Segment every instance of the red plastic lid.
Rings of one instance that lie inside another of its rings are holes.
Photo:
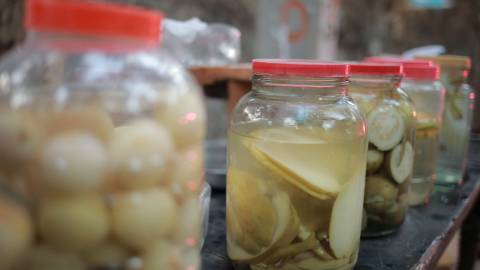
[[[403,73],[402,64],[379,63],[351,63],[350,66],[350,75],[361,75],[382,76],[401,76]]]
[[[405,67],[406,66],[432,66],[433,62],[429,60],[425,60],[415,59],[416,60],[410,59],[405,59],[398,57],[368,57],[363,60],[363,62],[372,63],[384,63],[401,64]]]
[[[24,22],[27,30],[44,32],[102,36],[128,38],[143,40],[149,42],[159,42],[161,35],[161,25],[163,18],[162,13],[128,5],[115,4],[90,1],[70,0],[27,0],[25,18]]]
[[[288,59],[255,59],[252,63],[254,75],[255,74],[290,75],[296,76],[317,77],[347,77],[349,73],[349,65],[347,64],[328,62],[323,62],[312,60]]]
[[[426,66],[422,66],[416,65],[418,66],[409,65],[411,66],[404,66],[403,71],[404,69],[404,77],[408,79],[419,80],[438,80],[440,76],[440,68],[438,65]]]

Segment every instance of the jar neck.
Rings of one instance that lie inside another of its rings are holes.
[[[347,92],[348,81],[346,77],[309,77],[289,76],[265,74],[254,74],[252,80],[252,90],[254,94],[260,95],[282,97],[293,97],[316,96],[320,98],[336,98],[346,96]]]
[[[442,80],[446,81],[450,84],[459,85],[466,83],[468,79],[469,69],[450,67],[443,67],[441,73]]]
[[[401,76],[353,76],[350,78],[351,84],[350,89],[358,91],[373,91],[378,92],[378,91],[387,93],[388,92],[393,92],[397,90],[400,85],[402,78]]]
[[[117,37],[108,37],[84,35],[72,34],[65,34],[42,32],[36,32],[32,31],[27,33],[26,41],[25,43],[27,47],[42,50],[54,50],[69,53],[80,53],[90,51],[100,51],[110,53],[122,53],[140,50],[151,49],[156,47],[159,44],[140,40]]]

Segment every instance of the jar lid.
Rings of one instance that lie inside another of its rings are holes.
[[[404,77],[408,79],[419,80],[438,80],[440,75],[440,68],[438,65],[426,66],[412,65],[408,66],[408,65],[403,67]]]
[[[451,67],[465,69],[470,69],[471,67],[471,60],[470,58],[466,56],[450,55],[442,55],[438,56],[420,56],[416,57],[416,59],[427,60],[433,61],[434,63],[444,67]]]
[[[419,59],[405,59],[398,57],[366,57],[368,58],[364,58],[363,62],[372,63],[385,63],[400,64],[404,66],[430,66],[434,64],[431,60]]]
[[[379,63],[351,63],[350,66],[350,75],[360,75],[383,76],[400,76],[403,74],[402,69],[402,64]]]
[[[349,73],[349,65],[347,64],[328,62],[322,62],[313,60],[293,59],[255,59],[252,62],[253,70],[253,74],[287,75],[313,77],[347,77]]]
[[[152,11],[129,5],[106,3],[89,1],[69,0],[28,0],[26,4],[26,10],[24,23],[27,30],[34,31],[56,33],[88,35],[127,38],[135,39],[150,42],[159,42],[161,35],[161,25],[163,17],[162,12]]]

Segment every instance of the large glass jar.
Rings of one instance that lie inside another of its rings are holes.
[[[402,76],[402,65],[364,63],[362,64],[351,64],[351,83],[348,90],[349,94],[361,108],[362,112],[366,115],[369,141],[367,160],[366,181],[364,205],[365,210],[362,235],[367,237],[384,235],[394,232],[404,221],[408,206],[408,195],[414,159],[414,149],[415,121],[413,104],[407,95],[399,87]]]
[[[55,1],[31,0],[26,3],[26,25],[28,33],[25,43],[1,61],[0,68],[0,270],[63,269],[77,270],[98,269],[158,270],[179,269],[198,269],[199,255],[200,212],[198,200],[202,175],[202,144],[205,116],[201,95],[197,86],[182,68],[158,47],[162,16],[158,13],[128,6],[85,1]]]
[[[467,83],[469,70],[471,66],[471,62],[469,58],[463,56],[444,55],[435,57],[421,57],[430,60],[441,66],[441,79],[442,83],[446,89],[446,97],[444,115],[444,123],[440,133],[440,141],[439,160],[437,168],[437,184],[458,184],[461,180],[465,171],[467,160],[468,147],[470,138],[471,124],[474,102],[474,91]]]
[[[352,269],[355,264],[360,240],[367,145],[366,124],[357,107],[346,94],[348,65],[319,63],[297,60],[254,60],[253,65],[253,90],[239,101],[233,113],[229,133],[227,189],[227,239],[228,255],[236,265],[250,265],[252,269]]]
[[[427,66],[409,65],[407,62],[404,66],[404,72],[405,76],[402,82],[401,86],[407,93],[413,101],[415,105],[417,118],[416,131],[415,161],[412,181],[410,189],[409,201],[410,205],[418,205],[428,202],[436,179],[435,173],[437,161],[439,131],[442,125],[443,114],[445,99],[445,91],[439,80],[439,67],[435,65],[433,66]]]

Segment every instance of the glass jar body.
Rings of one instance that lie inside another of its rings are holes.
[[[435,182],[437,177],[435,172],[438,158],[439,133],[442,126],[445,100],[445,91],[442,85],[439,81],[425,80],[416,80],[404,79],[402,83],[402,87],[413,101],[415,106],[417,115],[416,132],[416,137],[415,160],[413,175],[410,191],[409,202],[412,205],[420,205],[428,202]]]
[[[16,219],[0,218],[2,234],[11,235],[13,251],[0,259],[0,269],[35,269],[42,266],[51,269],[177,269],[178,265],[198,270],[199,260],[200,214],[198,195],[201,189],[202,169],[202,141],[204,130],[205,113],[198,87],[180,66],[163,52],[154,50],[136,42],[118,40],[39,34],[30,34],[26,43],[0,63],[0,150],[1,185],[7,192],[0,194],[0,207]]]
[[[365,212],[362,236],[372,237],[390,234],[400,227],[404,220],[408,207],[408,196],[413,167],[415,139],[415,120],[413,104],[409,98],[398,86],[400,77],[376,76],[359,76],[351,78],[351,85],[349,89],[349,93],[360,107],[367,118],[369,141],[367,164],[367,173],[364,206]]]
[[[455,185],[461,182],[466,168],[467,160],[468,147],[470,139],[471,125],[474,102],[474,92],[466,82],[467,74],[465,70],[449,67],[442,67],[441,78],[442,83],[446,89],[446,97],[444,115],[444,123],[440,133],[439,159],[437,168],[438,184]]]
[[[317,79],[280,76],[254,75],[253,91],[240,100],[235,109],[229,131],[227,190],[227,243],[229,257],[238,265],[249,265],[254,269],[274,269],[291,265],[306,269],[350,269],[355,265],[360,237],[366,152],[366,136],[365,123],[355,104],[345,94],[345,81],[333,83],[313,82]]]

